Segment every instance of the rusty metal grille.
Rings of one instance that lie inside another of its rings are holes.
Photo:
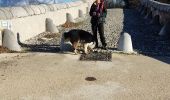
[[[110,52],[92,52],[88,54],[83,54],[80,56],[80,60],[83,61],[111,61],[112,59],[112,53]]]

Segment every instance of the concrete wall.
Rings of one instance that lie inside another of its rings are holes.
[[[18,32],[20,34],[20,38],[21,42],[26,40],[39,34],[45,31],[45,22],[46,18],[51,18],[56,26],[63,24],[66,22],[66,13],[70,13],[73,17],[74,19],[78,17],[78,14],[79,10],[82,10],[84,15],[85,14],[87,13],[87,7],[91,5],[94,0],[88,1],[82,0],[84,1],[79,1],[68,3],[59,4],[55,4],[45,5],[46,4],[40,5],[33,5],[21,7],[4,8],[0,8],[0,20],[4,20],[2,21],[9,20],[11,24],[10,30],[11,29],[15,34],[15,36]],[[0,27],[2,30],[3,28],[4,27]]]
[[[170,22],[170,4],[162,3],[157,1],[151,0],[140,0],[141,6],[140,4],[139,11],[146,16],[144,17],[147,18],[150,14],[152,18],[151,24],[157,23],[163,25],[162,29],[160,30],[159,35],[168,35],[166,34],[170,35],[170,28],[169,30]]]

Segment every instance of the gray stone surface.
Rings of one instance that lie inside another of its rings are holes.
[[[22,7],[12,7],[10,10],[14,18],[18,18],[28,16],[28,14],[26,10]]]
[[[54,33],[58,33],[59,31],[53,22],[52,19],[48,18],[46,18],[46,31],[49,32]]]
[[[121,35],[118,43],[118,50],[123,51],[125,53],[133,53],[133,49],[131,37],[128,33],[125,33]]]
[[[75,22],[75,21],[70,13],[66,13],[66,21],[69,22]]]
[[[17,38],[12,31],[8,30],[9,29],[4,29],[3,33],[1,34],[3,34],[2,37],[3,42],[2,40],[2,46],[7,48],[13,51],[21,51],[21,48],[19,44],[18,43]]]

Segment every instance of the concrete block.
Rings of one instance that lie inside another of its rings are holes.
[[[79,15],[79,17],[82,17],[80,18],[84,17],[83,11],[79,9],[78,11]]]
[[[170,22],[169,22],[165,24],[162,28],[159,33],[160,36],[164,36],[168,34],[170,35]]]
[[[19,44],[18,43],[17,38],[12,31],[8,30],[9,29],[4,29],[2,33],[2,46],[8,48],[10,50],[17,51],[21,51],[21,48]]]
[[[59,33],[59,31],[53,22],[52,19],[48,18],[46,18],[46,31],[48,32],[55,33]]]
[[[73,18],[73,16],[69,13],[66,13],[66,21],[69,22],[73,22],[74,24],[75,20]]]
[[[23,6],[23,10],[24,8],[29,16],[35,15],[34,14],[34,13],[33,9],[29,6]]]
[[[29,15],[26,10],[22,7],[12,7],[11,10],[10,10],[13,15],[14,18],[18,18],[28,16]]]
[[[118,50],[123,51],[125,53],[133,53],[133,49],[131,37],[128,33],[123,33],[125,34],[122,34],[119,40],[118,45]]]

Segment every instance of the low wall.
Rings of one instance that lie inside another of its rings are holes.
[[[26,40],[39,34],[45,31],[45,22],[46,18],[48,18],[52,19],[55,25],[57,26],[65,23],[66,21],[66,13],[70,13],[74,19],[78,17],[80,15],[78,14],[79,10],[82,10],[84,15],[85,14],[87,13],[87,7],[88,7],[92,4],[93,0],[89,1],[83,0],[84,1],[69,2],[71,3],[56,4],[44,5],[46,4],[38,5],[34,5],[19,7],[12,7],[0,8],[0,19],[1,21],[0,26],[1,24],[0,30],[4,30],[2,29],[7,28],[9,29],[15,33],[15,36],[18,32],[20,34],[20,38],[21,42]],[[4,27],[5,22],[7,24],[9,24]],[[0,38],[1,40],[1,36]]]
[[[170,30],[168,29],[170,22],[170,4],[162,3],[157,1],[151,0],[140,0],[141,4],[139,10],[144,16],[145,14],[145,18],[149,17],[150,16],[152,17],[152,21],[150,22],[155,22],[160,24],[164,26],[163,27],[160,32],[159,35],[161,35],[170,34],[169,32]],[[168,28],[167,26],[168,24]]]

